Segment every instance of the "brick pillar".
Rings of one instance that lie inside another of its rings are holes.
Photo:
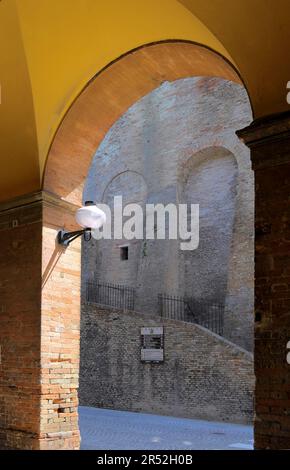
[[[78,399],[79,339],[80,284],[80,239],[76,240],[66,251],[56,243],[56,237],[58,230],[63,227],[69,230],[77,229],[74,222],[75,207],[41,191],[0,206],[0,340],[1,352],[0,375],[0,447],[18,449],[77,449],[79,445],[79,436],[77,412]]]
[[[290,112],[255,121],[248,127],[236,133],[250,147],[252,163],[255,174],[255,338],[255,371],[256,379],[255,402],[255,448],[260,449],[279,449],[290,448],[290,366],[286,360],[286,345],[290,338]]]

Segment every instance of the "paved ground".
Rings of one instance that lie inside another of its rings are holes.
[[[135,449],[144,450],[183,450],[187,449],[194,450],[209,450],[218,449],[233,450],[252,449],[253,441],[253,431],[251,426],[202,421],[128,412],[110,410],[86,407],[80,407],[80,426],[82,441],[81,450],[88,450],[100,449],[105,450],[131,450]]]

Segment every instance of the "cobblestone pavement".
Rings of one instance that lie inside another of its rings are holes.
[[[253,448],[253,426],[203,421],[146,414],[119,411],[86,407],[79,407],[81,435],[82,439],[81,450],[88,450],[100,449],[107,450],[131,450],[135,449],[146,450],[187,450],[214,450],[249,450]]]

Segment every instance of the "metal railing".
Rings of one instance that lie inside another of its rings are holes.
[[[86,298],[87,302],[89,302],[104,306],[107,306],[119,309],[126,310],[134,310],[135,300],[135,289],[130,287],[111,283],[97,281],[87,281],[86,288]]]
[[[158,294],[158,307],[160,316],[164,318],[199,324],[204,327],[222,336],[223,334],[224,312],[224,306],[223,302],[214,300],[212,301],[200,301],[192,298],[188,298],[177,296],[173,296],[166,294]],[[120,309],[124,311],[129,310],[133,311],[135,306],[135,289],[131,287],[95,280],[86,282],[86,301],[92,303],[99,304],[97,305]]]
[[[165,294],[158,294],[158,298],[159,312],[160,316],[164,318],[178,320],[198,324],[214,332],[219,335],[223,336],[224,310],[224,306],[223,302],[215,301],[198,301],[192,298],[187,298],[176,296],[172,296]]]

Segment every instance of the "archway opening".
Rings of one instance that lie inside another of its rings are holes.
[[[143,146],[141,153],[160,177],[148,191],[148,182],[153,183],[154,179],[120,159],[117,152],[111,163],[116,172],[106,179],[100,198],[108,201],[113,193],[128,188],[128,201],[139,199],[143,204],[156,202],[164,189],[162,203],[181,202],[192,203],[193,198],[201,196],[200,183],[205,174],[212,180],[218,198],[203,196],[204,200],[221,208],[226,221],[225,234],[222,225],[218,226],[216,239],[228,244],[221,257],[224,267],[219,274],[222,298],[212,294],[205,318],[213,311],[218,311],[215,323],[219,323],[219,312],[223,311],[221,323],[223,334],[235,335],[222,341],[214,336],[212,344],[211,368],[205,363],[203,377],[214,382],[216,375],[215,365],[221,373],[229,373],[234,378],[236,365],[243,363],[245,375],[239,379],[245,384],[252,366],[249,343],[241,345],[246,336],[238,314],[232,316],[233,306],[238,299],[247,311],[244,318],[251,319],[251,299],[246,307],[245,300],[251,289],[253,279],[246,276],[240,281],[234,274],[250,260],[251,202],[251,195],[248,201],[242,197],[244,191],[252,192],[249,156],[235,135],[235,131],[251,121],[250,104],[238,74],[222,57],[199,45],[185,42],[170,42],[151,45],[137,50],[112,64],[90,83],[71,108],[60,126],[49,153],[43,186],[45,191],[52,192],[71,205],[81,205],[84,185],[93,155],[101,151],[115,128],[134,107],[160,93],[173,94],[166,101],[165,110],[172,119],[171,107],[177,95],[176,86],[195,87],[198,96],[203,96],[208,111],[204,113],[199,103],[185,112],[192,102],[188,97],[194,95],[189,90],[181,92],[180,114],[174,125],[160,119],[160,109],[152,116],[141,142]],[[139,279],[138,306],[139,313],[146,316],[140,321],[138,338],[133,340],[140,363],[140,349],[147,349],[147,340],[164,344],[164,331],[149,322],[149,316],[156,307],[156,297],[159,307],[161,298],[163,322],[169,322],[166,328],[176,332],[175,320],[168,311],[167,297],[178,313],[181,301],[184,316],[195,309],[200,302],[196,294],[190,295],[193,285],[183,280],[191,276],[188,269],[193,260],[188,256],[181,255],[176,242],[174,248],[165,240],[161,252],[156,244],[140,243],[135,245],[140,262],[133,255],[134,269],[128,269],[132,282]],[[121,357],[118,353],[117,331],[112,335],[113,318],[103,312],[107,330],[103,332],[109,346],[114,352],[116,360],[110,370],[118,382],[109,384],[106,394],[113,399],[115,392],[122,401],[129,399],[131,407],[134,400],[117,390],[120,381],[131,380],[131,364],[126,364],[127,370],[120,376]],[[203,322],[189,322],[182,318],[179,323],[181,344],[194,338],[199,339],[201,352],[210,328]],[[217,398],[212,396],[215,405],[204,407],[200,415],[200,402],[193,408],[190,393],[181,405],[175,397],[176,410],[172,414],[184,416],[186,407],[198,417],[214,418],[221,396],[217,392]],[[168,414],[168,400],[163,403],[158,392],[159,376],[157,368],[146,359],[145,367],[155,372],[147,377],[147,383],[157,400],[144,410],[153,412],[156,405],[159,413]],[[171,268],[165,263],[158,266],[163,272],[152,285],[152,271],[148,265],[149,252],[157,261],[160,254],[169,261]],[[116,278],[103,280],[110,288],[123,283],[122,273],[111,255],[112,269],[108,269],[108,259],[103,261],[108,273],[115,271]],[[122,243],[117,254],[118,263],[131,263],[132,244]],[[169,366],[179,374],[178,345],[175,341]],[[92,340],[87,348],[94,354],[94,340],[100,327],[91,324],[86,336]],[[153,134],[158,151],[155,155],[144,145],[149,131]],[[185,389],[198,371],[198,367],[177,382],[177,387],[183,382]],[[246,413],[251,414],[251,387],[246,384]],[[200,126],[198,135],[194,134],[195,126],[187,120],[193,114]],[[182,151],[172,146],[172,142],[184,141]],[[230,411],[240,421],[239,409],[231,406]],[[152,339],[144,338],[150,329],[157,327]],[[128,320],[121,328],[129,333],[132,322]],[[227,366],[218,362],[225,352],[228,358]],[[151,306],[146,312],[153,286],[159,289],[151,297]],[[89,376],[96,374],[95,363],[93,367],[87,366]],[[242,218],[248,218],[247,229],[243,232]],[[220,170],[225,182],[224,187],[217,176]],[[247,255],[243,265],[241,253],[245,247]],[[172,171],[170,184],[166,184],[170,166]],[[105,354],[102,366],[108,365],[109,356]],[[232,320],[231,326],[225,327],[226,316]],[[225,409],[220,410],[220,419],[227,414]],[[236,346],[231,353],[228,341]],[[164,380],[170,387],[170,374]],[[135,322],[134,309],[128,308]],[[221,336],[221,331],[213,331],[213,335]],[[163,147],[159,146],[161,130]],[[101,406],[110,407],[103,399]],[[208,219],[205,215],[201,220],[206,224]],[[241,390],[235,383],[233,390]],[[135,286],[122,286],[134,290]],[[178,154],[178,165],[176,161],[176,149]],[[132,128],[138,127],[137,120]],[[223,387],[221,382],[219,388],[220,393]],[[237,106],[231,106],[235,99]],[[228,107],[223,107],[228,99]],[[171,149],[166,147],[171,141]]]
[[[248,151],[235,136],[235,130],[248,124],[252,117],[247,95],[243,87],[223,79],[196,77],[164,83],[130,107],[109,130],[94,156],[84,189],[83,199],[105,204],[114,212],[115,198],[122,198],[123,209],[128,204],[138,205],[142,209],[145,221],[150,205],[199,204],[199,244],[194,250],[181,250],[181,238],[158,240],[157,218],[154,239],[121,237],[115,240],[112,219],[111,236],[83,244],[82,263],[82,312],[81,337],[80,405],[96,408],[102,420],[109,409],[221,422],[252,424],[254,375],[253,370],[253,222],[254,212],[253,179]],[[251,431],[248,427],[248,432],[246,446],[251,447]]]

